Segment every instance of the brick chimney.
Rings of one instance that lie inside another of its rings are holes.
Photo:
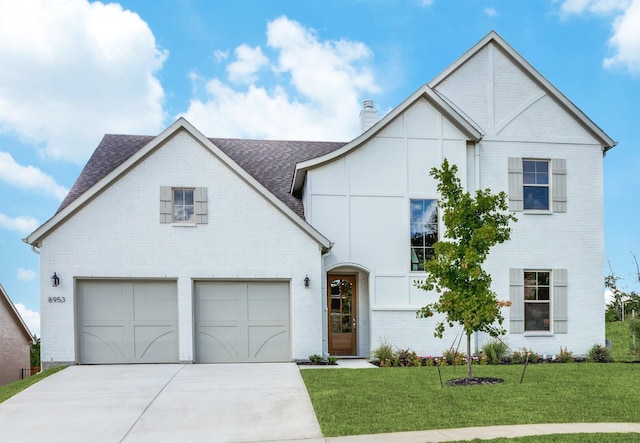
[[[374,100],[363,100],[363,107],[360,112],[360,118],[361,132],[364,132],[373,126],[379,119],[378,110],[374,108]]]

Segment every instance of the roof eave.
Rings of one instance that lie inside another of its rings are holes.
[[[17,310],[17,309],[9,297],[7,293],[0,283],[0,295],[5,301],[9,308],[12,312],[15,319],[17,320],[21,327],[22,332],[31,344],[35,344],[34,337],[24,320]]]

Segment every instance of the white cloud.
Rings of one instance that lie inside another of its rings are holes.
[[[137,14],[123,10],[119,4],[90,3],[86,0],[0,0],[0,132],[15,134],[25,141],[43,147],[47,156],[66,159],[79,163],[85,161],[105,132],[155,133],[161,128],[163,116],[162,105],[164,92],[155,74],[161,67],[168,53],[158,49],[153,35],[148,26]]]
[[[581,14],[586,12],[598,14],[604,14],[617,13],[623,11],[628,8],[632,0],[565,0],[561,6],[561,11],[566,14]]]
[[[213,57],[214,61],[219,62],[226,61],[224,60],[228,59],[229,53],[228,51],[227,51],[218,50],[214,51]]]
[[[620,66],[627,68],[632,74],[640,74],[640,0],[634,0],[622,16],[617,17],[613,26],[613,34],[609,41],[609,45],[614,51],[614,55],[605,59],[603,63],[606,68],[613,68]]]
[[[640,0],[567,0],[562,3],[561,8],[562,13],[566,15],[593,14],[609,19],[612,17],[612,34],[608,43],[614,55],[603,60],[603,67],[612,69],[619,67],[626,69],[633,74],[640,75]]]
[[[26,234],[32,232],[39,226],[39,222],[35,218],[31,217],[24,216],[20,216],[12,218],[0,213],[0,227],[8,230],[15,231]]]
[[[33,280],[37,277],[37,273],[34,271],[29,269],[29,270],[20,267],[18,268],[17,269],[17,279],[25,282]]]
[[[252,48],[244,44],[235,49],[236,60],[227,66],[227,70],[230,80],[234,82],[251,83],[257,81],[257,71],[268,63],[268,59],[262,52],[261,47]]]
[[[11,185],[21,189],[34,190],[54,197],[59,200],[63,200],[69,190],[56,182],[54,178],[46,174],[39,169],[31,165],[23,166],[17,163],[9,153],[0,151],[0,179]]]
[[[17,310],[32,334],[34,334],[38,337],[40,337],[40,315],[37,311],[33,311],[27,308],[24,304],[20,303],[16,303],[15,306]]]
[[[421,6],[428,7],[432,6],[434,0],[419,0],[419,3]]]
[[[369,63],[372,56],[371,51],[362,43],[343,40],[333,41],[321,41],[313,30],[304,27],[300,24],[285,17],[281,17],[267,24],[267,47],[277,53],[271,61],[261,52],[257,56],[255,50],[246,58],[259,61],[253,67],[269,64],[273,66],[273,72],[283,84],[269,88],[259,85],[259,77],[253,77],[253,82],[244,89],[237,89],[215,77],[206,83],[206,100],[193,99],[184,116],[207,135],[214,137],[241,137],[299,139],[348,140],[357,135],[361,95],[378,91]],[[253,76],[256,70],[247,69]]]
[[[484,12],[487,16],[492,17],[496,17],[498,14],[497,10],[495,8],[491,7],[486,7],[485,9],[484,7]]]

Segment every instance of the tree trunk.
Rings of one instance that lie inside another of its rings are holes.
[[[473,378],[472,373],[472,364],[471,343],[471,333],[467,331],[467,376],[468,380]]]

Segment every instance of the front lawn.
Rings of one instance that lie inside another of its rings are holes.
[[[0,403],[15,395],[25,389],[43,379],[65,368],[67,366],[59,366],[57,367],[50,368],[32,376],[8,384],[0,386]]]
[[[609,364],[581,363],[562,364],[536,364],[527,366],[524,383],[520,384],[523,365],[474,366],[474,376],[503,378],[506,382],[496,385],[445,387],[441,388],[436,367],[409,367],[401,368],[309,370],[301,371],[324,435],[331,436],[514,424],[581,422],[637,422],[640,408],[640,364],[613,363]],[[465,377],[465,367],[441,367],[443,380]]]
[[[632,340],[628,322],[623,322],[620,321],[616,322],[606,322],[606,336],[611,342],[611,354],[615,361],[632,361],[637,360],[639,356],[632,354],[631,349]]]

